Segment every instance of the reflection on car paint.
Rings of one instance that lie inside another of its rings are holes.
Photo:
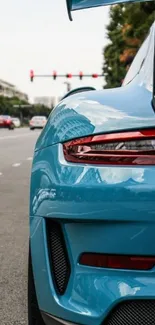
[[[133,82],[125,87],[107,90],[104,90],[104,97],[103,95],[103,91],[90,91],[80,96],[76,94],[59,103],[48,120],[46,127],[38,139],[36,146],[36,151],[43,147],[66,141],[70,139],[86,136],[87,135],[103,133],[127,129],[132,129],[148,127],[154,127],[155,123],[155,118],[151,103],[151,93],[143,87],[140,86],[140,79],[139,81],[139,85],[136,84],[137,80],[134,80]],[[137,101],[137,97],[142,100]]]

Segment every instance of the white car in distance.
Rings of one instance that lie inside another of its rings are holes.
[[[15,127],[20,127],[21,126],[21,122],[19,118],[15,117],[12,117],[12,120]]]
[[[32,118],[29,123],[30,130],[39,129],[44,127],[47,121],[47,118],[44,116],[36,116],[32,117]]]

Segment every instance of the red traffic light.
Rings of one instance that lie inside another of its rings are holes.
[[[66,74],[66,78],[72,78],[72,74],[71,73],[67,73],[69,74]]]
[[[34,75],[34,71],[32,70],[30,70],[30,81],[33,82]]]
[[[92,78],[98,78],[98,74],[94,73],[93,75],[92,73]]]
[[[55,71],[53,71],[53,79],[56,80],[57,74],[57,72]]]
[[[82,80],[83,76],[83,72],[81,71],[80,70],[79,75],[80,80]]]

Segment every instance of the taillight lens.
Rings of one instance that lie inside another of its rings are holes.
[[[120,269],[141,270],[147,270],[152,269],[155,265],[155,257],[137,256],[116,255],[111,255],[92,253],[85,253],[81,255],[79,262],[80,264],[93,267],[109,268]]]
[[[141,131],[125,132],[109,134],[91,136],[83,138],[72,140],[63,144],[63,150],[66,161],[72,162],[92,164],[129,165],[155,165],[155,130],[143,130]]]

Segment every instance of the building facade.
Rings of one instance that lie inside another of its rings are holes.
[[[34,100],[34,104],[38,104],[43,105],[47,107],[49,107],[49,109],[54,108],[57,102],[57,101],[56,97],[52,96],[54,97],[50,96],[52,97],[45,96],[41,96],[43,97],[35,97]]]
[[[17,97],[21,100],[28,101],[28,95],[22,92],[14,85],[10,83],[0,79],[0,96],[9,97],[9,98],[13,97]]]

